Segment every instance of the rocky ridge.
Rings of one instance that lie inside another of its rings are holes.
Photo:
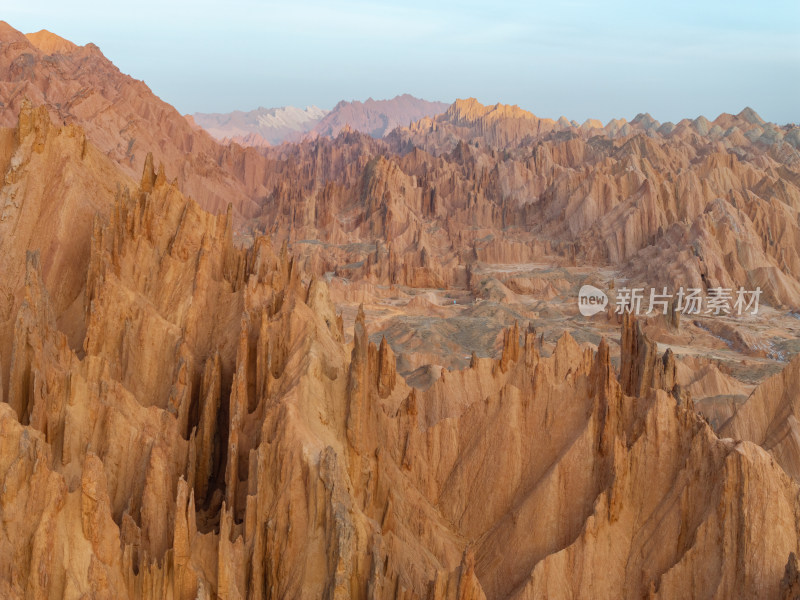
[[[398,127],[404,127],[422,118],[433,117],[446,110],[448,105],[442,102],[432,102],[413,97],[409,94],[402,94],[391,99],[377,100],[370,98],[363,102],[357,101],[341,101],[316,124],[313,130],[317,135],[335,137],[345,128],[361,132],[376,138],[384,137]]]

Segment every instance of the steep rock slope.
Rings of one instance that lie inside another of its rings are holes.
[[[255,153],[248,159],[241,147],[225,148],[203,131],[193,128],[173,107],[159,99],[145,84],[122,73],[92,44],[78,46],[46,31],[26,36],[0,21],[0,95],[4,101],[0,107],[0,125],[13,126],[23,102],[28,99],[36,105],[46,105],[54,122],[80,125],[92,143],[116,162],[127,175],[136,177],[142,171],[147,154],[152,151],[156,164],[164,163],[183,191],[214,212],[224,211],[230,201],[238,214],[245,217],[254,214],[262,190],[246,179],[243,169],[246,162],[256,160]]]
[[[24,300],[21,287],[25,277],[26,252],[39,251],[40,275],[49,291],[51,310],[67,335],[73,348],[81,347],[84,330],[80,319],[74,318],[83,311],[86,275],[91,253],[91,237],[96,217],[110,214],[117,188],[132,186],[134,182],[118,170],[115,164],[87,141],[85,133],[76,126],[56,127],[52,125],[46,109],[23,103],[16,128],[0,130],[0,167],[5,175],[0,192],[0,333],[0,348],[10,348],[17,311]],[[8,377],[10,355],[8,351],[0,351],[0,377]]]
[[[732,438],[752,441],[768,450],[782,467],[796,480],[800,482],[800,424],[797,419],[800,415],[800,357],[795,357],[784,370],[763,382],[750,396],[747,400],[720,429],[720,435]]]

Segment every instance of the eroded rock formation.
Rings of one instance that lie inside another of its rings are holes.
[[[679,342],[693,324],[668,316],[659,324],[622,318],[617,369],[609,341],[587,328],[546,343],[537,328],[561,317],[548,307],[509,309],[518,291],[551,298],[573,286],[566,267],[606,268],[653,285],[761,286],[768,309],[797,308],[799,284],[797,129],[765,123],[752,111],[663,125],[643,114],[629,123],[547,121],[515,108],[459,101],[443,113],[377,140],[353,131],[266,151],[219,145],[114,67],[93,46],[79,47],[45,32],[26,37],[0,23],[0,88],[4,93],[0,147],[0,592],[1,598],[421,598],[454,600],[508,598],[793,598],[798,588],[800,446],[797,442],[797,358],[728,412],[718,435],[694,407],[691,392],[739,394],[744,388],[709,360],[681,360],[648,336],[648,326]],[[389,297],[395,286],[431,289],[403,308],[423,320],[446,309],[440,303],[474,298],[469,319],[483,320],[502,308],[518,322],[487,339],[494,355],[457,357],[463,370],[433,365],[424,339],[414,356],[401,356],[360,307],[347,320],[332,298]],[[708,327],[718,344],[759,357],[765,351],[730,318]],[[552,268],[494,278],[481,265],[532,263],[545,259]],[[420,367],[425,386],[403,376],[402,363]],[[613,332],[612,312],[594,318]]]
[[[0,587],[3,597],[212,598],[422,598],[655,597],[774,597],[795,585],[786,557],[798,550],[798,485],[758,443],[719,438],[701,417],[670,393],[670,361],[656,358],[636,322],[625,323],[621,373],[615,373],[605,339],[594,350],[563,334],[551,356],[542,356],[534,330],[514,327],[504,333],[500,358],[475,358],[464,371],[447,371],[425,391],[410,387],[398,373],[390,346],[371,343],[364,313],[357,316],[350,344],[323,281],[304,272],[291,254],[262,237],[245,249],[232,244],[232,214],[212,216],[190,200],[148,159],[139,184],[124,180],[76,241],[88,245],[90,255],[72,272],[83,302],[71,309],[47,283],[43,252],[30,241],[21,270],[9,271],[3,280],[18,291],[3,388],[7,402],[0,405],[0,541]],[[35,140],[68,163],[83,146],[69,128],[37,134],[36,126],[14,143],[31,157],[12,186],[41,176]],[[32,201],[17,207],[19,223],[41,207]],[[3,237],[3,244],[24,243],[17,230]],[[72,344],[65,330],[84,332],[80,345]],[[17,130],[23,132],[35,113],[24,113]]]
[[[800,295],[800,227],[799,127],[765,122],[753,110],[662,125],[644,113],[629,121],[575,123],[543,119],[512,105],[483,106],[473,99],[455,101],[444,113],[407,124],[420,111],[408,113],[385,139],[378,140],[338,123],[330,132],[336,136],[278,148],[258,149],[218,143],[154,95],[144,84],[123,74],[91,44],[82,48],[45,31],[25,36],[4,23],[0,28],[0,89],[7,100],[0,109],[0,124],[13,126],[25,98],[46,106],[55,122],[80,124],[93,144],[113,159],[128,176],[139,177],[148,152],[175,178],[181,190],[210,212],[221,213],[232,203],[236,233],[247,239],[266,232],[278,243],[286,239],[317,276],[332,270],[347,278],[420,287],[463,284],[470,268],[480,263],[509,264],[546,260],[565,265],[588,264],[615,267],[626,277],[656,286],[763,289],[763,301],[778,307],[797,308]],[[390,102],[414,105],[407,97]]]

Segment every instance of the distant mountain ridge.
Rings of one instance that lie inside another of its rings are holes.
[[[650,137],[684,138],[695,135],[709,138],[729,149],[755,142],[767,146],[783,141],[795,149],[800,148],[800,128],[790,124],[782,125],[765,121],[751,107],[746,107],[737,114],[722,113],[712,121],[701,115],[694,119],[684,118],[677,123],[667,122],[661,123],[648,113],[639,113],[631,121],[621,118],[609,120],[605,126],[599,119],[588,119],[580,124],[563,116],[556,120],[540,117],[515,105],[497,104],[484,106],[474,98],[458,99],[443,112],[434,117],[426,117],[416,120],[409,126],[395,130],[386,138],[397,148],[419,147],[434,153],[449,152],[462,141],[480,142],[489,146],[499,148],[517,147],[562,132],[577,136],[602,136],[614,139],[640,134]]]
[[[356,101],[341,101],[315,126],[314,131],[320,135],[334,137],[347,126],[354,130],[371,135],[376,138],[381,138],[398,127],[405,127],[422,118],[433,117],[445,112],[450,107],[448,103],[427,101],[404,93],[388,100],[374,100],[370,98],[364,102]]]
[[[388,100],[340,101],[330,112],[311,105],[303,109],[291,106],[269,109],[261,107],[251,111],[235,111],[228,113],[196,113],[190,116],[194,122],[218,140],[225,142],[231,141],[249,146],[277,145],[284,142],[295,142],[307,135],[333,137],[346,127],[379,139],[398,127],[404,127],[422,118],[437,116],[447,110],[449,104],[442,102],[430,102],[404,93]]]
[[[195,122],[218,140],[233,140],[250,145],[261,145],[259,137],[270,145],[280,144],[284,141],[295,141],[311,130],[329,112],[315,106],[309,106],[304,109],[292,106],[286,106],[277,108],[266,108],[262,107],[246,112],[237,110],[230,113],[196,113],[192,115]]]

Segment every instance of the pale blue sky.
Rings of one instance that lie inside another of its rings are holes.
[[[253,0],[175,2],[142,0],[116,5],[91,0],[27,0],[4,7],[0,17],[24,32],[46,28],[79,44],[94,42],[122,71],[146,82],[158,95],[184,112],[225,112],[236,109],[313,104],[329,109],[340,99],[387,98],[405,92],[435,101],[473,96],[485,103],[516,103],[540,116],[556,118],[562,114],[572,119],[630,117],[646,110],[661,121],[738,111],[748,104],[767,119],[782,123],[800,121],[800,3],[796,0],[769,2],[738,1],[611,1],[523,2],[427,1],[261,2]]]

